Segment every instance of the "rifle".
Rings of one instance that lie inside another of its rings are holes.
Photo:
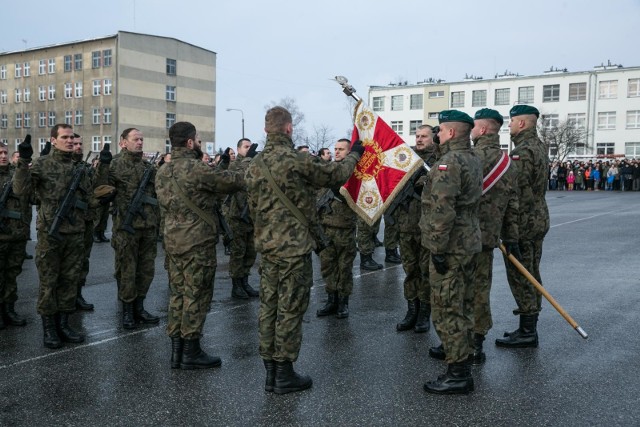
[[[135,231],[132,225],[134,219],[137,214],[146,220],[147,216],[144,211],[143,204],[149,204],[154,206],[158,205],[157,199],[150,197],[145,194],[145,189],[150,180],[154,170],[155,161],[159,154],[159,152],[157,152],[146,167],[139,185],[130,204],[125,214],[125,217],[120,229],[134,235]]]
[[[325,213],[329,214],[332,213],[332,209],[330,203],[335,197],[334,193],[332,189],[327,189],[327,191],[317,200],[316,205],[316,209],[319,214]]]
[[[226,247],[234,238],[233,233],[222,213],[218,204],[219,203],[214,203],[214,212],[218,220],[219,231],[222,231],[223,237],[223,243]]]
[[[7,210],[6,205],[8,199],[13,193],[12,187],[12,183],[9,179],[4,185],[2,191],[0,195],[0,217],[5,218],[17,219],[21,219],[21,213],[15,211]],[[5,221],[0,221],[0,232],[5,233],[8,231],[8,228],[4,222]]]
[[[396,196],[385,212],[384,217],[385,223],[388,225],[392,225],[396,223],[393,215],[400,205],[407,206],[411,198],[421,201],[421,197],[415,192],[414,185],[417,180],[426,173],[426,168],[421,167],[409,180],[402,189]]]
[[[82,164],[75,167],[71,181],[63,198],[54,215],[53,221],[49,229],[48,234],[51,237],[59,241],[63,241],[63,237],[59,233],[59,229],[62,223],[62,221],[66,219],[71,225],[75,225],[75,219],[73,215],[73,209],[77,207],[82,210],[86,210],[88,205],[84,202],[76,198],[76,193],[79,188],[80,184],[85,173],[86,169]]]

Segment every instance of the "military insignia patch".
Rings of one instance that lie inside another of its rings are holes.
[[[449,168],[447,167],[449,166],[445,165],[442,164],[438,166],[438,170],[443,171],[445,171]]]

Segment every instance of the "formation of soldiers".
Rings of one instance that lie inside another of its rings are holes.
[[[308,307],[312,278],[312,251],[319,253],[322,276],[326,283],[327,300],[315,314],[347,319],[353,283],[353,262],[360,251],[360,269],[375,270],[383,267],[372,259],[379,224],[366,228],[339,193],[339,188],[349,179],[365,149],[360,142],[341,139],[335,143],[335,161],[325,152],[316,157],[294,147],[291,113],[281,107],[273,107],[265,116],[266,145],[260,154],[248,138],[238,141],[236,158],[231,162],[231,148],[222,153],[216,168],[204,162],[199,134],[193,123],[179,122],[170,127],[171,158],[164,157],[160,167],[143,158],[143,133],[136,128],[125,129],[120,138],[120,153],[113,157],[105,145],[93,167],[82,160],[82,141],[69,125],[60,124],[52,127],[50,149],[32,162],[33,150],[28,136],[18,147],[20,157],[14,170],[9,165],[6,147],[0,147],[0,208],[0,248],[3,252],[0,328],[27,323],[15,312],[16,278],[20,273],[29,232],[31,203],[38,205],[36,260],[40,285],[37,309],[42,318],[44,346],[52,349],[84,341],[84,336],[69,326],[69,317],[77,309],[93,309],[82,296],[92,242],[100,240],[92,225],[112,202],[114,265],[124,329],[135,329],[140,323],[157,324],[160,318],[144,310],[144,301],[153,278],[159,226],[165,250],[170,292],[167,328],[172,347],[170,366],[175,369],[200,369],[221,366],[221,358],[207,354],[199,345],[213,293],[217,263],[215,246],[223,235],[229,244],[233,298],[260,297],[259,352],[266,369],[265,391],[283,394],[311,388],[312,379],[293,370],[302,343],[302,318]],[[437,128],[425,125],[417,129],[415,150],[425,165],[410,178],[385,216],[385,262],[402,263],[405,273],[404,288],[407,310],[396,331],[428,332],[431,320],[443,344],[429,349],[429,356],[447,362],[447,372],[424,385],[425,392],[447,394],[469,393],[474,387],[470,366],[484,363],[483,341],[492,326],[489,302],[494,249],[504,242],[507,254],[512,254],[541,282],[539,265],[544,237],[550,226],[545,199],[548,163],[545,148],[535,133],[539,110],[525,104],[511,109],[510,131],[515,147],[510,157],[500,150],[498,133],[504,119],[496,110],[480,109],[473,118],[457,110],[441,111]],[[536,347],[540,296],[505,257],[509,284],[517,304],[520,327],[496,340],[496,345],[510,348]],[[260,293],[249,284],[249,273],[259,252],[260,256]]]

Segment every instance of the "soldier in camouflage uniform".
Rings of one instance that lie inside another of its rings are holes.
[[[147,312],[144,307],[144,301],[154,276],[155,261],[157,250],[157,230],[159,222],[159,213],[154,186],[155,165],[143,159],[143,134],[138,129],[128,128],[122,132],[120,140],[125,150],[107,166],[99,168],[97,181],[102,184],[107,183],[117,189],[114,203],[112,245],[115,251],[115,273],[118,286],[118,299],[123,303],[122,324],[124,329],[135,329],[138,322],[149,324],[158,324],[159,318]],[[125,226],[125,218],[143,178],[144,173],[150,167],[152,171],[151,178],[146,185],[141,203],[141,207],[144,215],[135,212],[127,230]]]
[[[230,228],[233,234],[233,239],[230,243],[231,253],[229,263],[229,270],[232,281],[232,298],[246,299],[250,297],[256,297],[260,294],[248,282],[250,271],[256,259],[256,254],[253,233],[253,225],[249,213],[246,190],[243,189],[229,196],[230,200],[227,217]],[[252,144],[249,139],[244,138],[238,141],[236,158],[229,166],[228,170],[239,173],[243,176],[256,152],[257,144]]]
[[[42,317],[44,333],[43,344],[49,348],[59,348],[66,342],[79,343],[84,341],[84,337],[69,326],[69,315],[75,311],[77,288],[84,252],[84,232],[85,224],[83,220],[92,192],[91,180],[86,174],[82,175],[76,195],[77,201],[71,210],[69,219],[63,219],[58,230],[61,240],[48,235],[61,201],[70,187],[77,166],[72,162],[74,134],[71,126],[64,124],[56,124],[51,131],[51,141],[53,146],[51,154],[37,158],[29,170],[29,165],[33,152],[29,138],[19,145],[20,159],[13,180],[13,190],[18,196],[25,197],[33,191],[40,204],[38,211],[37,226],[38,239],[36,247],[36,263],[40,281],[37,311]]]
[[[380,225],[380,220],[370,226],[362,219],[358,217],[357,220],[357,232],[356,236],[357,242],[357,247],[360,254],[360,269],[362,270],[375,271],[383,268],[382,264],[377,263],[373,258],[373,254],[376,246],[377,246],[377,235]]]
[[[341,184],[349,178],[364,150],[362,143],[355,143],[350,154],[341,162],[326,163],[318,158],[295,150],[291,137],[293,130],[291,114],[283,107],[273,107],[266,113],[265,122],[267,140],[264,150],[253,159],[246,173],[250,210],[254,225],[256,250],[261,253],[261,268],[259,328],[260,351],[267,373],[265,389],[280,394],[304,390],[312,385],[311,377],[298,375],[293,369],[293,362],[298,358],[302,337],[302,318],[308,306],[312,277],[311,253],[317,246],[312,234],[317,224],[315,193],[310,188],[332,188]],[[311,223],[311,227],[301,222],[277,194],[264,173],[265,168],[285,195]]]
[[[473,263],[474,254],[481,250],[481,234],[477,215],[482,189],[482,165],[479,158],[472,152],[469,138],[474,122],[467,114],[456,110],[446,110],[439,113],[440,130],[438,134],[442,156],[430,171],[428,180],[422,194],[423,207],[421,221],[422,243],[431,253],[430,273],[432,320],[446,353],[447,371],[436,379],[424,385],[424,390],[430,393],[445,394],[459,394],[473,392],[474,386],[467,360],[470,352],[470,332],[473,325],[473,274],[475,269]]]
[[[328,297],[325,306],[316,311],[319,317],[335,314],[337,318],[347,318],[349,314],[349,297],[352,292],[353,282],[352,266],[357,252],[355,238],[356,214],[348,205],[339,191],[340,184],[332,188],[328,188],[320,190],[319,198],[327,201],[319,207],[319,218],[325,233],[330,242],[329,246],[320,253],[321,273],[326,285],[326,290]],[[349,153],[351,142],[347,139],[339,139],[335,145],[335,162],[342,162]]]
[[[0,142],[0,194],[6,195],[0,216],[0,329],[4,329],[6,325],[19,326],[26,326],[26,320],[15,312],[15,303],[18,299],[16,278],[22,271],[22,267],[25,257],[25,250],[31,222],[27,222],[30,217],[25,214],[31,211],[31,207],[28,196],[17,196],[9,189],[15,170],[10,166],[7,146]]]
[[[244,182],[241,174],[213,169],[201,161],[201,140],[194,125],[187,122],[177,122],[168,130],[172,148],[172,159],[170,163],[165,163],[158,171],[156,179],[156,189],[160,206],[165,219],[164,242],[167,257],[170,293],[168,314],[167,331],[172,343],[171,368],[192,369],[214,368],[221,365],[221,358],[209,355],[200,348],[200,340],[213,293],[213,284],[217,264],[215,247],[218,241],[219,232],[215,215],[216,194],[233,192],[242,189]]]
[[[421,245],[421,236],[419,232],[419,223],[421,215],[421,203],[420,196],[427,177],[425,168],[421,168],[407,185],[414,186],[414,195],[401,202],[393,213],[399,231],[400,241],[400,253],[404,270],[406,275],[404,281],[404,296],[407,301],[407,311],[404,319],[395,326],[398,331],[413,330],[418,333],[429,331],[431,307],[430,302],[429,269],[430,254],[427,248]],[[416,141],[415,152],[420,156],[427,166],[431,167],[439,156],[438,146],[433,142],[433,126],[423,125],[416,130]]]
[[[543,240],[550,227],[549,213],[545,197],[548,183],[548,166],[549,162],[546,147],[537,135],[536,125],[539,113],[535,107],[524,105],[516,105],[510,111],[511,120],[509,126],[512,141],[515,147],[511,153],[511,158],[517,172],[517,184],[519,215],[519,248],[522,264],[538,282],[542,283],[539,267],[542,251]],[[541,296],[534,287],[505,256],[507,276],[512,293],[519,307],[513,313],[520,316],[519,328],[510,333],[506,333],[504,338],[496,340],[496,346],[513,348],[538,347],[537,321],[541,306]]]

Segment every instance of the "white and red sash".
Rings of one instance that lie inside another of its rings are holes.
[[[503,151],[501,157],[496,164],[488,174],[483,178],[482,193],[483,195],[490,190],[507,171],[511,163],[511,158]]]

